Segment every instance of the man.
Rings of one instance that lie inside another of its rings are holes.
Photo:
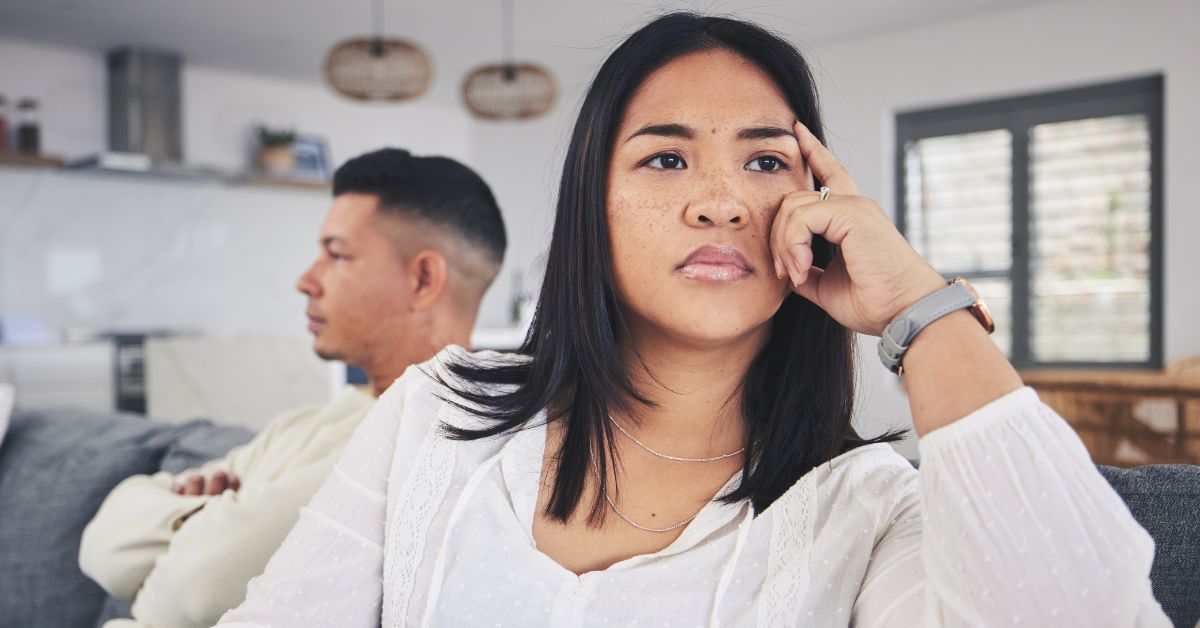
[[[299,409],[274,418],[251,442],[198,469],[174,477],[166,472],[128,478],[114,489],[83,533],[80,568],[112,595],[133,599],[133,619],[108,621],[105,628],[209,626],[244,599],[247,582],[262,570],[330,469],[348,438],[378,396],[410,365],[428,360],[447,344],[467,346],[482,296],[497,273],[507,244],[500,212],[486,183],[464,165],[442,157],[415,157],[400,149],[386,149],[353,158],[336,172],[333,183],[334,200],[320,232],[320,255],[296,285],[308,298],[307,314],[317,355],[361,366],[370,380],[372,396],[350,386],[325,407]]]

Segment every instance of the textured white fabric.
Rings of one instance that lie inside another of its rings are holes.
[[[442,400],[449,393],[417,369],[410,369],[380,400],[350,442],[338,466],[262,576],[252,581],[246,602],[221,620],[228,626],[419,626],[460,626],[702,626],[714,619],[721,626],[1169,626],[1149,588],[1153,543],[1091,463],[1074,433],[1028,388],[1016,391],[923,438],[920,473],[884,444],[859,448],[813,470],[742,529],[749,505],[710,503],[668,548],[577,577],[537,550],[531,534],[546,428],[530,428],[514,435],[469,442],[449,441],[437,430],[438,422],[478,426],[478,421]],[[333,505],[354,491],[363,493],[350,507]],[[441,355],[424,368],[445,374]]]

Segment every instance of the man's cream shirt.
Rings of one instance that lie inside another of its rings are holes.
[[[114,597],[133,598],[133,620],[111,620],[104,628],[212,626],[225,612],[243,602],[248,581],[260,573],[297,520],[299,511],[320,487],[349,438],[376,399],[363,390],[348,386],[330,404],[296,409],[276,417],[248,443],[231,451],[228,455],[176,476],[166,472],[130,477],[115,487],[84,531],[80,551],[80,568]],[[241,481],[241,489],[214,496],[179,496],[172,491],[172,486],[199,472],[207,478],[219,469],[237,475]]]

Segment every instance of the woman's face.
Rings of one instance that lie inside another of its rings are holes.
[[[634,336],[664,335],[699,346],[714,346],[755,335],[765,340],[766,325],[790,292],[786,279],[775,278],[768,237],[774,216],[786,192],[813,187],[793,132],[795,116],[778,88],[759,68],[727,50],[691,54],[674,60],[650,75],[632,97],[615,139],[607,193],[607,209],[617,291]]]

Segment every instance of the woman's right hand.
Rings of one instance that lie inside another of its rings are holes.
[[[859,196],[857,186],[846,170],[825,146],[799,121],[794,126],[802,157],[817,179],[832,192],[824,201],[819,192],[800,190],[787,195],[775,217],[770,238],[777,276],[789,278],[794,292],[813,302],[844,326],[860,333],[878,336],[891,321],[913,303],[945,285],[945,281],[908,243],[875,201]],[[817,234],[840,248],[824,270],[813,265],[812,240]]]

